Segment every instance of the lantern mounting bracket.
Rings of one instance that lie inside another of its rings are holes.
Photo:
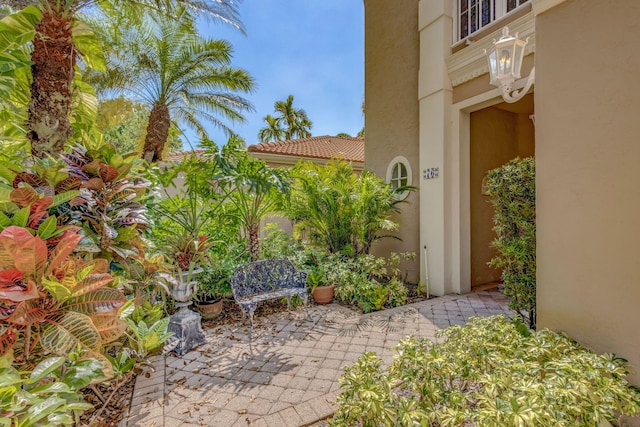
[[[533,85],[535,81],[535,66],[531,71],[523,88],[515,90],[511,87],[506,85],[500,85],[501,94],[505,102],[510,103],[515,103],[528,93],[530,89]]]

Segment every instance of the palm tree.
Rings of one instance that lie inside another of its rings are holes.
[[[274,109],[277,114],[275,117],[268,115],[263,119],[267,122],[267,127],[263,128],[259,131],[258,137],[261,142],[284,140],[289,140],[299,138],[307,138],[311,136],[310,131],[312,124],[307,115],[305,110],[296,108],[293,105],[294,95],[289,95],[285,101],[276,101],[274,105]]]
[[[232,131],[219,117],[224,117],[233,122],[245,121],[242,112],[253,109],[248,101],[235,92],[251,92],[254,80],[242,69],[234,68],[230,66],[232,47],[227,41],[204,38],[197,34],[193,21],[180,19],[180,13],[177,20],[163,15],[148,16],[135,28],[125,29],[117,28],[117,36],[112,34],[113,42],[119,45],[110,59],[109,73],[105,77],[104,86],[106,93],[125,94],[132,97],[136,101],[148,104],[151,109],[143,149],[143,158],[150,162],[161,160],[172,123],[183,124],[194,129],[201,138],[208,138],[207,130],[201,121],[205,120],[223,129],[231,136]]]
[[[374,242],[381,239],[394,236],[388,233],[399,227],[393,218],[399,211],[399,204],[405,201],[397,196],[406,191],[413,191],[414,187],[406,186],[393,189],[372,173],[365,171],[359,176],[353,173],[352,166],[347,162],[335,159],[322,166],[309,162],[300,163],[292,171],[293,180],[292,193],[286,208],[288,216],[295,221],[296,232],[305,232],[312,241],[327,248],[330,253],[342,253],[346,255],[356,256],[369,253]]]
[[[143,147],[150,110],[147,104],[135,102],[122,96],[100,100],[94,125],[102,135],[104,143],[113,144],[117,151],[122,154],[133,152],[139,152]],[[177,128],[171,127],[167,144],[169,152],[182,149],[182,142]]]
[[[365,129],[364,124],[362,128],[357,134],[357,136],[360,137],[364,137],[365,135]],[[361,105],[361,109],[363,117],[365,116],[365,103],[364,98]]]
[[[281,128],[280,122],[277,118],[267,114],[263,119],[268,125],[259,131],[258,137],[261,142],[278,141],[283,139],[285,135],[285,129]]]
[[[311,136],[310,130],[312,126],[312,123],[303,109],[298,109],[293,107],[294,95],[289,95],[285,101],[277,101],[274,105],[275,111],[281,115],[277,118],[285,127],[285,139],[289,140],[297,138],[306,138]]]
[[[251,262],[258,260],[260,252],[259,237],[260,223],[264,218],[278,210],[289,191],[288,170],[280,168],[270,168],[264,161],[249,156],[244,146],[244,142],[236,136],[232,136],[220,151],[220,155],[216,156],[218,174],[213,176],[216,181],[221,192],[233,207],[229,213],[239,221],[243,232],[248,241],[248,248]]]
[[[117,11],[133,19],[143,15],[140,8],[153,9],[169,12],[177,5],[185,6],[193,16],[203,14],[228,23],[240,28],[236,3],[232,0],[33,0],[42,15],[36,26],[31,57],[32,67],[31,99],[28,109],[27,136],[31,143],[32,154],[40,158],[60,153],[72,132],[69,118],[71,107],[71,90],[79,50],[74,40],[74,32],[79,33],[78,29],[83,29],[78,14],[83,7],[95,5]],[[13,2],[18,7],[27,2]]]

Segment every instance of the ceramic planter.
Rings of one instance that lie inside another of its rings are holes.
[[[219,298],[211,302],[207,302],[197,303],[196,306],[201,315],[203,319],[208,320],[213,320],[219,317],[222,312],[223,308],[223,298]]]
[[[313,298],[316,303],[324,305],[329,303],[333,300],[335,287],[334,284],[330,286],[319,286],[314,289],[312,293]]]
[[[184,271],[174,274],[175,281],[172,284],[171,295],[177,301],[186,303],[187,302],[191,302],[193,294],[197,285],[196,277],[204,270],[202,268],[198,268],[191,271]]]
[[[201,315],[189,309],[189,307],[192,303],[192,297],[197,283],[194,277],[203,270],[200,268],[192,271],[184,271],[176,274],[166,279],[171,285],[171,292],[172,296],[175,300],[176,312],[170,316],[170,322],[168,328],[168,332],[173,332],[178,341],[177,346],[173,349],[178,355],[182,355],[193,348],[206,343],[205,335],[201,327]]]

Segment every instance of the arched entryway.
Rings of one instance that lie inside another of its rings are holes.
[[[533,94],[529,94],[514,104],[500,103],[470,113],[469,145],[470,225],[470,277],[472,291],[494,286],[500,281],[500,271],[487,265],[496,252],[490,245],[495,236],[493,229],[493,208],[488,197],[483,190],[483,182],[488,171],[498,167],[517,157],[526,157],[533,156],[535,151],[535,131],[533,118],[534,108]]]

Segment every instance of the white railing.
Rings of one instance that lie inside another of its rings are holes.
[[[458,42],[463,40],[499,19],[514,11],[528,2],[528,0],[457,0],[456,23],[456,29],[455,40]]]

